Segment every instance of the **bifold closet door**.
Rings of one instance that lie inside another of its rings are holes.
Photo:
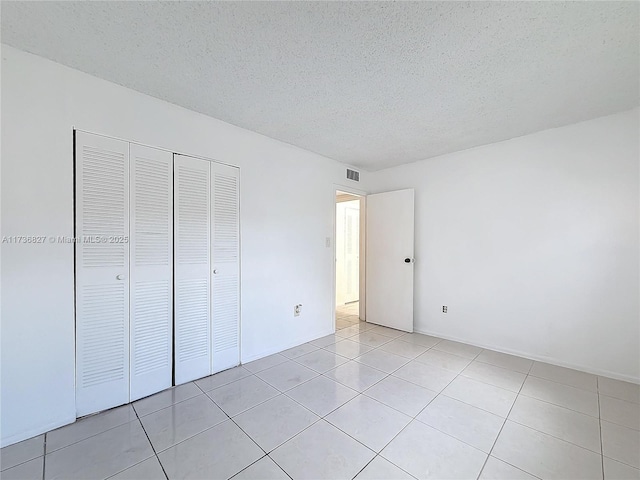
[[[240,333],[239,310],[239,280],[240,276],[239,249],[239,169],[215,163],[211,163],[211,187],[212,209],[211,235],[212,239],[212,284],[211,288],[212,308],[212,343],[213,347],[212,374],[237,365],[240,361],[239,338]]]
[[[210,318],[211,306],[210,292],[211,284],[210,240],[211,228],[210,201],[210,162],[180,155],[174,155],[174,270],[175,316],[174,320],[175,336],[174,372],[176,384],[180,384],[211,374],[211,322]]]
[[[131,219],[130,327],[130,400],[133,401],[168,388],[172,385],[173,299],[173,153],[138,145],[130,144],[131,177],[130,186]]]
[[[76,131],[75,173],[76,177],[75,204],[76,226],[75,234],[77,238],[75,263],[76,275],[76,403],[77,417],[129,402],[129,148],[126,142]]]

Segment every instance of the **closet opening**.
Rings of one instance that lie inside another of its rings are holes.
[[[74,132],[75,306],[76,340],[76,416],[80,417],[135,401],[171,387],[205,377],[240,364],[240,287],[239,168],[79,130]]]

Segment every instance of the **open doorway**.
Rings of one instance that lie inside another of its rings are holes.
[[[364,197],[339,190],[336,193],[336,208],[335,267],[336,281],[335,302],[336,308],[335,317],[336,331],[352,326],[364,320],[364,299],[361,293],[364,293],[364,210]]]

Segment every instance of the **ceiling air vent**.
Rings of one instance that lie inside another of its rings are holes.
[[[348,169],[347,170],[347,179],[359,182],[359,172],[354,170]]]

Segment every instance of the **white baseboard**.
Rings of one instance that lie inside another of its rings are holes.
[[[49,424],[23,432],[0,439],[0,447],[4,448],[5,447],[50,431],[57,428],[76,422],[75,414],[73,417],[58,420]]]
[[[640,384],[640,378],[614,372],[603,369],[595,369],[581,365],[565,362],[556,358],[538,355],[528,352],[524,352],[506,348],[500,346],[471,342],[466,339],[452,336],[433,331],[413,330],[417,333],[423,334],[468,344],[502,353],[514,355],[532,360],[539,361],[559,366],[573,369],[589,373],[636,384]]]
[[[313,334],[309,336],[295,340],[286,344],[275,347],[265,350],[261,351],[260,353],[241,358],[241,364],[245,364],[255,360],[257,360],[273,354],[282,352],[283,351],[317,339],[334,333],[334,330],[330,330],[325,333],[317,334]]]

